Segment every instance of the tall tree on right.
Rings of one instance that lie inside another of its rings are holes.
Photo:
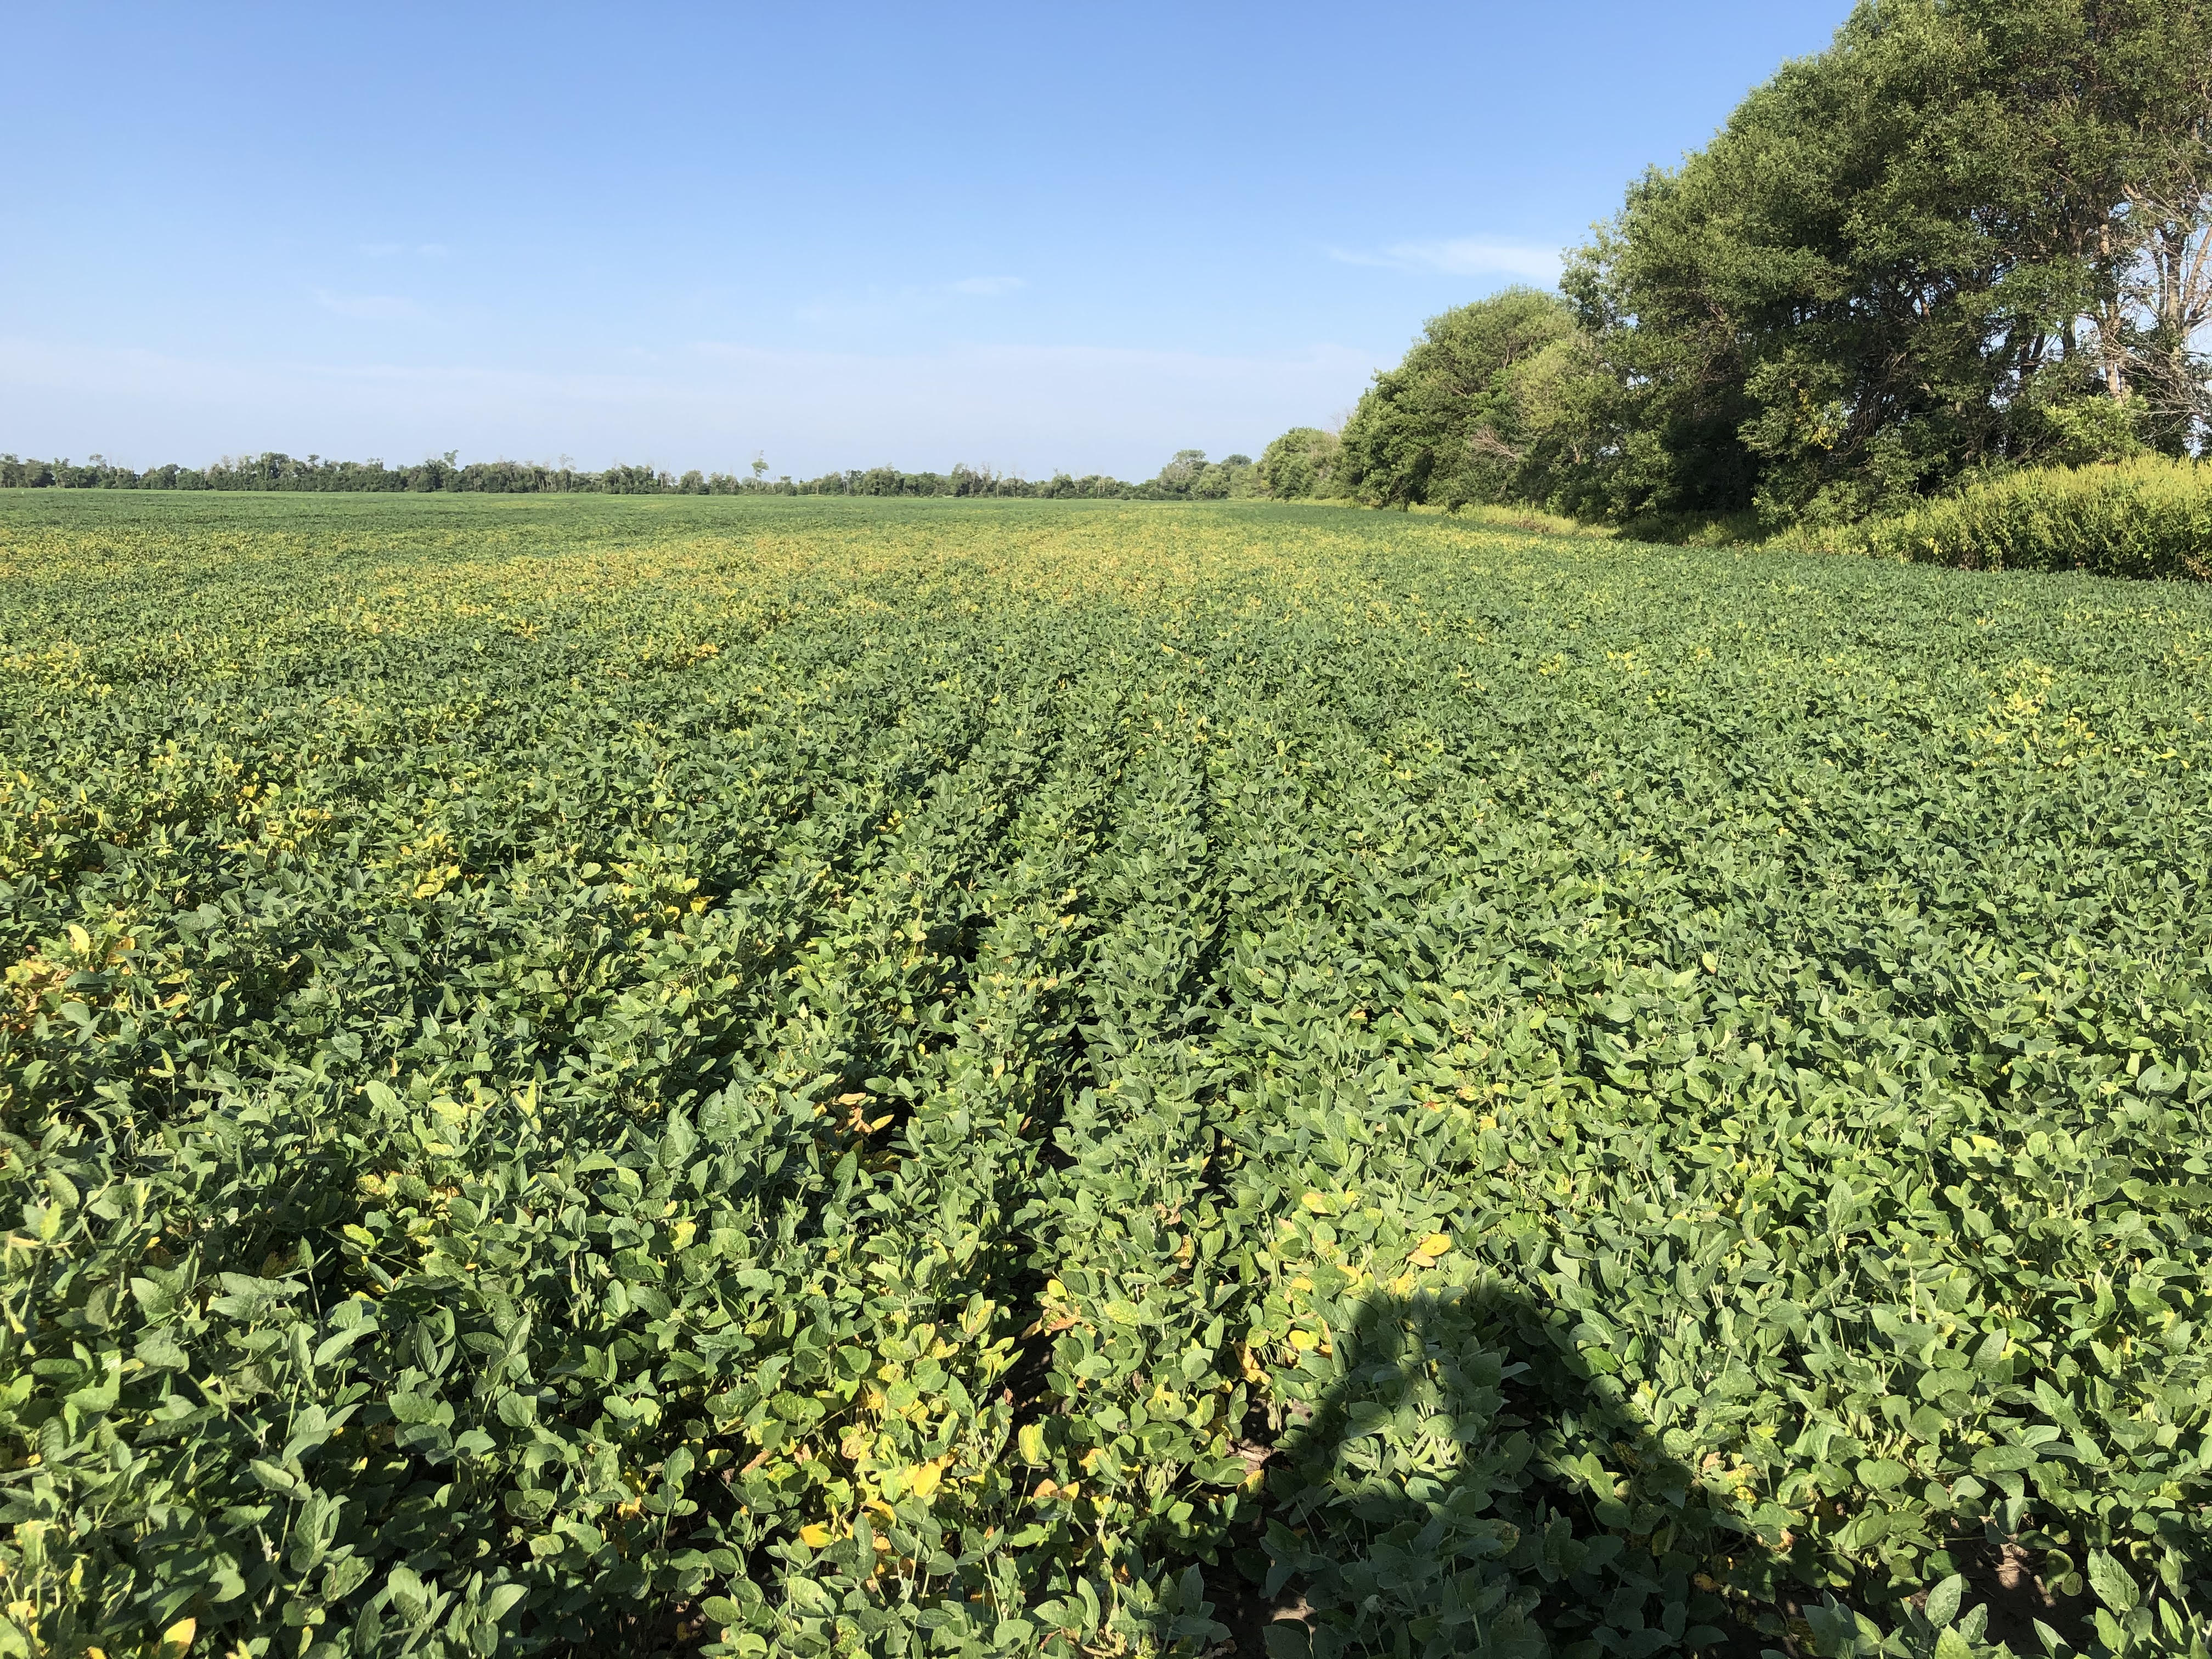
[[[2207,410],[2199,336],[2212,312],[2212,0],[1864,0],[1824,53],[1790,64],[1747,99],[1708,148],[1636,182],[1620,216],[1571,258],[1564,285],[1615,392],[1591,403],[1579,489],[1614,516],[1758,508],[1771,523],[1856,517],[2024,461],[2083,459],[2145,445],[2177,453],[2202,441]]]

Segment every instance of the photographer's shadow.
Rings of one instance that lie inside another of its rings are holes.
[[[1672,1648],[1759,1644],[1730,1618],[1727,1601],[1694,1582],[1720,1531],[1745,1531],[1620,1403],[1572,1340],[1573,1320],[1497,1287],[1471,1286],[1401,1297],[1381,1291],[1360,1300],[1337,1325],[1331,1346],[1274,1379],[1284,1413],[1268,1462],[1263,1557],[1246,1553],[1247,1569],[1267,1565],[1261,1595],[1237,1632],[1237,1650],[1291,1659],[1375,1655],[1411,1659],[1487,1655],[1521,1659],[1554,1651],[1638,1658]]]

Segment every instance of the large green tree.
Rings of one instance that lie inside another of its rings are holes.
[[[1614,515],[1759,507],[1771,520],[1856,515],[1921,495],[1968,473],[2147,442],[2182,448],[2201,424],[2203,375],[2192,338],[2205,321],[2204,213],[2212,79],[2212,6],[2201,0],[1866,0],[1823,54],[1790,64],[1748,97],[1711,144],[1673,171],[1653,171],[1632,186],[1620,217],[1571,261],[1565,285],[1617,386],[1586,441],[1604,458],[1601,492]]]
[[[1305,499],[1332,495],[1340,444],[1337,434],[1311,426],[1291,428],[1267,444],[1258,463],[1261,477],[1269,494],[1279,499]]]
[[[1449,507],[1528,495],[1544,438],[1543,392],[1565,375],[1579,349],[1576,316],[1558,295],[1518,287],[1434,317],[1398,368],[1378,374],[1344,428],[1337,471],[1343,487],[1373,504],[1399,507],[1431,502]]]

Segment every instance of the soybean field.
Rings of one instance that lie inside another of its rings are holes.
[[[2198,587],[1523,534],[1447,519],[1288,506],[586,497],[451,499],[0,494],[0,1655],[163,1656],[1494,1655],[2203,1653],[2211,1603],[2212,593]]]

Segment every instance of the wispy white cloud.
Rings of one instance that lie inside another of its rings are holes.
[[[398,296],[381,295],[344,295],[318,288],[313,293],[319,306],[338,315],[359,320],[406,320],[422,316],[421,307],[412,301]]]
[[[872,292],[865,295],[819,296],[796,307],[793,314],[799,321],[813,325],[845,328],[879,325],[914,316],[925,308],[918,291],[909,290],[897,293]]]
[[[1008,275],[978,276],[933,284],[871,289],[864,294],[819,297],[799,307],[795,315],[805,322],[851,326],[886,324],[939,313],[964,299],[1005,297],[1028,286],[1024,277]]]
[[[360,252],[374,258],[390,258],[411,252],[421,258],[437,259],[447,258],[451,250],[443,243],[429,242],[417,244],[393,241],[366,242],[359,245]]]
[[[1472,238],[1399,242],[1376,252],[1330,246],[1328,255],[1341,264],[1467,276],[1513,276],[1546,282],[1557,281],[1563,264],[1560,252],[1555,248]]]

